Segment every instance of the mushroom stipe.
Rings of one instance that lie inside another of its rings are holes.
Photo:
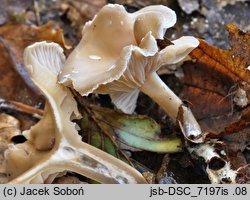
[[[176,15],[174,11],[164,6],[149,6],[133,13],[127,13],[124,7],[119,5],[108,4],[102,8],[92,21],[85,24],[81,41],[68,57],[59,75],[59,82],[65,85],[73,88],[83,96],[85,96],[91,93],[109,94],[114,104],[125,113],[133,113],[135,108],[138,95],[140,91],[146,94],[159,104],[170,117],[181,129],[185,138],[192,142],[199,143],[204,142],[204,135],[190,109],[183,105],[183,103],[159,77],[156,72],[161,66],[172,65],[181,61],[195,48],[199,45],[199,41],[195,38],[190,36],[185,36],[173,41],[166,43],[172,45],[164,45],[163,49],[158,47],[159,40],[163,40],[166,29],[172,27],[176,22]]]

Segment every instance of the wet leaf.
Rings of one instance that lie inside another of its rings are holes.
[[[158,152],[162,153],[164,152],[170,153],[177,152],[181,151],[181,147],[182,145],[180,139],[176,137],[167,138],[162,136],[161,133],[160,126],[152,119],[148,117],[140,115],[129,115],[109,109],[91,105],[90,108],[94,117],[95,117],[101,127],[105,129],[108,134],[115,138],[120,142],[135,148],[154,152]]]
[[[250,72],[247,68],[249,64],[250,38],[250,33],[244,33],[233,25],[229,25],[227,28],[229,32],[229,36],[231,48],[230,50],[223,50],[210,45],[201,39],[200,44],[190,55],[196,62],[189,61],[185,63],[183,67],[185,88],[182,94],[183,99],[187,100],[190,104],[193,112],[202,127],[203,131],[209,132],[214,135],[217,135],[223,133],[231,133],[242,130],[249,125],[250,111],[249,105],[250,93]]]
[[[14,100],[25,103],[31,105],[37,105],[42,102],[42,98],[40,93],[33,84],[30,79],[23,67],[23,54],[24,48],[33,43],[36,42],[45,40],[51,42],[56,42],[65,48],[62,30],[54,30],[52,22],[47,24],[39,27],[33,27],[25,25],[18,25],[4,26],[0,27],[0,58],[1,56],[0,65],[0,97],[9,100]]]

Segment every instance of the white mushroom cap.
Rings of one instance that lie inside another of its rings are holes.
[[[139,48],[135,38],[136,33],[134,33],[134,26],[139,28],[140,24],[144,24],[144,20],[139,20],[139,17],[145,13],[141,11],[133,14],[127,13],[123,6],[110,4],[103,7],[97,16],[92,21],[87,23],[83,30],[83,36],[79,44],[67,59],[62,72],[59,77],[59,81],[67,85],[73,84],[71,85],[84,96],[92,92],[101,84],[105,84],[113,81],[119,79],[126,69],[127,67],[133,51],[138,51],[138,53],[147,56],[153,56],[157,51],[157,46],[155,41],[147,42],[149,46],[144,49]],[[151,12],[152,9],[159,17],[164,7],[158,6],[160,7],[154,6],[151,8],[144,12]],[[155,35],[163,35],[157,32],[163,32],[163,30],[155,30]],[[166,27],[155,27],[158,28],[168,28]],[[171,9],[166,8],[166,12]],[[137,19],[138,23],[134,24]]]
[[[162,39],[166,29],[174,24],[176,20],[176,16],[174,12],[168,8],[163,6],[150,6],[132,14],[127,13],[123,6],[108,4],[102,8],[98,15],[91,21],[86,24],[83,30],[83,35],[82,40],[66,61],[62,72],[59,78],[61,82],[72,81],[73,86],[83,95],[86,95],[91,92],[101,84],[107,83],[117,79],[121,76],[126,69],[129,60],[133,51],[140,51],[139,53],[145,56],[153,56],[157,51],[157,45],[153,38],[148,37],[147,46],[143,47],[139,50],[138,46],[140,45],[142,39],[150,32],[156,38]],[[151,26],[145,26],[148,22],[144,20],[146,16],[154,17],[153,21],[155,25],[153,30]],[[163,16],[168,23],[164,24],[162,21]],[[86,87],[82,88],[83,82]],[[85,77],[81,76],[85,73]],[[137,37],[138,44],[136,41]]]
[[[159,39],[163,39],[165,34],[166,30],[171,27],[176,23],[176,15],[174,11],[165,6],[158,5],[154,6],[149,6],[142,9],[132,14],[135,16],[134,31],[135,37],[138,44],[139,44],[142,39],[143,38],[144,38],[147,33],[151,31],[154,38]]]
[[[87,95],[92,92],[106,94],[110,94],[112,100],[117,107],[127,113],[131,113],[134,111],[139,91],[138,89],[142,86],[148,74],[154,72],[163,65],[176,63],[182,59],[194,48],[198,46],[198,40],[192,37],[184,37],[177,40],[173,41],[174,45],[169,46],[159,52],[156,39],[163,39],[166,29],[172,26],[176,23],[176,15],[174,11],[164,6],[148,6],[134,13],[127,13],[123,6],[107,4],[101,10],[94,19],[86,24],[83,30],[83,35],[81,41],[68,58],[59,76],[59,82],[67,86],[72,87],[82,95]]]

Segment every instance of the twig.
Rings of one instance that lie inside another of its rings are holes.
[[[2,98],[0,98],[0,109],[8,109],[21,112],[23,113],[30,114],[37,118],[41,118],[42,115],[43,117],[44,112],[43,110],[27,105],[20,102],[10,100],[6,100]]]

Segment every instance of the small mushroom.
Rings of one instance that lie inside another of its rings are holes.
[[[25,48],[24,59],[25,66],[32,80],[41,90],[47,99],[43,118],[29,130],[24,132],[28,140],[24,143],[10,146],[5,153],[7,160],[7,168],[10,175],[10,183],[50,183],[59,175],[67,171],[72,171],[102,183],[147,183],[142,175],[133,168],[124,162],[88,144],[81,141],[81,138],[77,131],[76,126],[71,120],[80,116],[78,111],[76,102],[73,97],[69,89],[57,83],[57,76],[65,60],[63,53],[63,49],[58,45],[54,43],[39,42]]]
[[[204,139],[200,127],[189,108],[183,104],[183,103],[159,77],[156,72],[162,65],[172,65],[177,63],[184,59],[199,43],[194,37],[188,36],[182,37],[176,40],[172,41],[173,45],[169,45],[160,51],[157,45],[157,40],[162,40],[164,36],[166,29],[174,25],[176,21],[176,15],[174,11],[164,6],[150,6],[133,13],[127,13],[124,7],[120,5],[108,4],[102,8],[92,21],[89,21],[83,28],[81,41],[67,59],[63,68],[59,75],[59,82],[65,85],[73,88],[83,96],[93,92],[103,94],[109,94],[114,104],[120,109],[126,113],[132,113],[135,108],[138,95],[140,91],[146,94],[156,101],[166,112],[170,116],[172,120],[178,124],[187,139],[197,143],[202,142]]]

